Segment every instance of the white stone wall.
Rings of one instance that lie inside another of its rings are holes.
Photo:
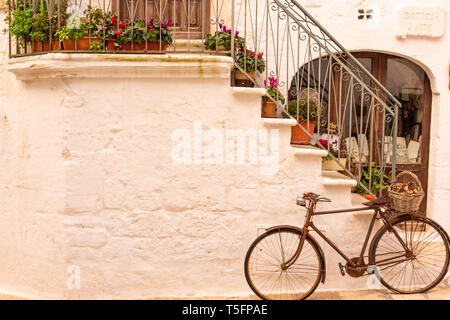
[[[348,187],[323,187],[320,176],[320,159],[295,157],[289,146],[289,127],[279,128],[280,168],[275,178],[261,175],[259,165],[175,165],[170,156],[175,143],[169,139],[173,131],[182,128],[193,131],[193,121],[202,121],[205,129],[262,129],[259,96],[233,93],[223,71],[200,65],[186,72],[196,72],[198,77],[186,78],[173,73],[164,77],[168,63],[183,62],[179,59],[159,61],[166,66],[146,73],[137,67],[115,76],[128,63],[148,63],[141,59],[108,57],[103,60],[85,62],[86,69],[55,73],[57,79],[52,79],[42,67],[56,65],[62,61],[34,61],[21,73],[33,75],[26,81],[17,81],[12,73],[6,71],[7,36],[0,35],[1,60],[0,65],[0,227],[4,240],[0,244],[2,263],[0,270],[0,290],[29,297],[52,298],[110,298],[226,296],[244,296],[250,294],[243,275],[243,261],[246,250],[260,228],[278,224],[302,224],[303,214],[295,204],[295,197],[305,191],[315,191],[331,195],[335,207],[350,205]],[[419,63],[427,72],[431,80],[433,93],[432,139],[429,178],[429,215],[450,230],[450,219],[445,208],[450,200],[449,176],[446,169],[450,164],[449,133],[446,124],[450,118],[448,81],[449,31],[440,39],[413,38],[402,40],[394,35],[391,1],[376,1],[380,15],[376,25],[361,24],[354,16],[358,3],[354,1],[322,2],[322,6],[310,7],[311,11],[330,32],[350,50],[374,50],[398,54]],[[368,222],[368,216],[339,216],[317,219],[317,223],[351,255],[356,255]],[[318,288],[366,288],[365,279],[343,279],[337,269],[337,262],[343,261],[326,248],[328,271],[326,285]],[[68,290],[67,283],[69,266],[79,266],[81,273],[80,290]],[[91,69],[108,63],[118,63],[121,69]],[[423,5],[424,1],[395,1],[396,5]],[[446,1],[426,1],[444,6]],[[32,78],[45,74],[42,79]]]

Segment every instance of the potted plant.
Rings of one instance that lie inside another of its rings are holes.
[[[19,1],[16,8],[12,13],[11,16],[7,15],[5,21],[9,28],[2,31],[6,32],[9,30],[10,35],[15,36],[16,40],[19,47],[25,48],[28,42],[28,45],[31,39],[30,34],[32,30],[33,22],[33,17],[34,13],[33,9],[29,7],[25,9],[23,2]]]
[[[152,18],[149,22],[147,26],[147,32],[144,33],[143,38],[145,41],[147,50],[152,51],[166,51],[168,46],[172,45],[173,41],[172,35],[169,27],[173,25],[171,19],[169,19],[165,22],[160,22],[162,23],[157,22]]]
[[[77,41],[82,43],[83,50],[86,47],[85,42],[89,43],[88,49],[92,51],[102,51],[104,46],[104,40],[107,35],[107,24],[113,16],[111,12],[105,12],[100,8],[94,8],[88,5],[87,9],[84,12],[84,16],[82,20],[86,26],[87,24],[88,35],[84,36],[81,40]]]
[[[347,153],[343,144],[339,142],[338,136],[334,135],[328,135],[330,139],[325,139],[319,138],[318,142],[315,147],[322,147],[328,151],[332,155],[328,155],[322,158],[322,171],[343,171],[347,163]],[[338,160],[339,164],[336,162]]]
[[[256,71],[261,73],[265,71],[266,66],[265,61],[263,57],[263,53],[257,53],[254,51],[249,50],[241,46],[237,52],[236,59],[236,64],[241,68],[235,68],[235,85],[241,87],[254,87],[254,82],[247,77],[241,70],[242,69],[248,74],[251,79],[256,80]]]
[[[266,87],[267,95],[262,98],[262,118],[272,118],[276,117],[277,107],[276,102],[280,101],[279,102],[284,105],[285,103],[285,98],[278,89],[277,79],[273,77],[268,77],[269,85],[267,88],[267,80],[263,81]]]
[[[301,128],[298,125],[291,127],[291,144],[309,144],[312,136],[314,132],[317,120],[319,118],[319,114],[323,117],[323,112],[324,108],[313,99],[310,100],[304,99],[300,100],[291,100],[288,105],[288,111],[289,115],[295,118],[302,127],[306,130],[308,130],[309,135]],[[285,117],[290,117],[285,114],[284,114]]]
[[[232,29],[228,29],[225,25],[219,24],[219,30],[214,33],[214,35],[210,34],[206,35],[205,39],[204,44],[206,50],[210,50],[218,52],[221,51],[230,51],[231,47]],[[244,39],[239,36],[239,31],[235,31],[235,47],[240,48],[244,46]]]
[[[145,51],[145,50],[152,51],[166,51],[168,46],[174,42],[169,27],[172,26],[172,20],[170,19],[164,22],[158,22],[152,17],[147,24],[146,19],[136,20],[132,23],[122,21],[117,25],[116,17],[112,17],[112,27],[109,28],[109,38],[114,39],[115,47],[122,50]],[[108,42],[108,49],[110,49],[110,45]]]
[[[67,20],[66,24],[61,25],[59,29],[56,31],[55,35],[59,40],[63,42],[63,50],[89,50],[89,40],[88,33],[92,26],[85,23],[78,14],[74,13]]]
[[[51,25],[51,29],[49,21],[48,14],[46,8],[39,13],[33,15],[32,30],[30,33],[30,38],[34,43],[34,47],[32,47],[33,52],[37,52],[59,50],[59,41],[55,38],[56,28],[57,25],[55,16],[50,19]],[[51,45],[51,49],[49,40],[50,30],[52,34]]]
[[[360,183],[365,186],[365,190],[359,183],[356,188],[356,192],[366,199],[370,201],[374,200],[374,197],[366,190],[370,190],[370,192],[377,195],[380,191],[380,189],[383,190],[389,187],[389,177],[383,174],[383,182],[381,186],[381,178],[382,174],[381,169],[375,166],[375,162],[370,163],[370,168],[364,169],[361,176]]]

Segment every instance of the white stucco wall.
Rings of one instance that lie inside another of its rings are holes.
[[[243,277],[243,261],[245,252],[260,228],[278,224],[302,224],[303,213],[295,204],[295,197],[306,190],[327,194],[334,200],[332,205],[341,207],[350,205],[350,187],[326,187],[320,172],[320,157],[296,157],[289,145],[289,127],[266,126],[260,118],[260,98],[257,93],[239,93],[232,90],[224,68],[231,67],[229,62],[194,59],[195,63],[184,70],[189,77],[173,70],[177,63],[193,63],[174,56],[172,61],[141,58],[100,57],[84,60],[57,58],[23,59],[12,67],[17,75],[28,79],[19,82],[6,68],[7,37],[0,35],[0,156],[2,167],[0,174],[0,226],[5,240],[0,245],[3,263],[0,269],[0,290],[29,297],[54,298],[129,298],[150,297],[245,296],[251,293]],[[375,1],[382,8],[378,26],[362,24],[355,19],[356,1],[323,2],[321,7],[308,8],[330,32],[350,50],[378,50],[411,58],[426,70],[432,82],[433,110],[428,213],[450,231],[450,219],[445,208],[450,199],[447,168],[450,164],[450,148],[446,142],[449,134],[446,124],[450,118],[448,81],[449,51],[449,33],[438,39],[410,38],[402,41],[394,35],[392,12],[388,1]],[[276,177],[266,177],[260,173],[261,165],[175,165],[170,157],[175,143],[169,139],[174,130],[182,128],[192,132],[195,120],[202,121],[205,129],[279,129],[280,167]],[[316,223],[350,255],[356,255],[369,219],[367,215],[317,218]],[[366,279],[344,279],[340,275],[336,264],[342,260],[326,247],[328,272],[326,284],[318,289],[366,288]],[[67,267],[74,265],[81,269],[81,286],[79,290],[69,290],[66,284],[68,278]],[[412,1],[398,1],[399,4],[412,5]],[[62,71],[64,64],[75,69]]]

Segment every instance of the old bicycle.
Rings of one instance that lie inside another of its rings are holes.
[[[251,244],[245,259],[245,276],[249,286],[257,296],[263,299],[304,299],[311,295],[321,282],[325,281],[326,268],[323,250],[311,234],[313,230],[330,245],[346,261],[346,265],[339,264],[342,275],[346,273],[353,277],[360,277],[376,270],[379,274],[381,283],[395,293],[409,294],[425,292],[436,286],[446,275],[449,264],[449,236],[439,224],[428,218],[411,214],[401,214],[392,218],[393,213],[388,199],[378,199],[364,204],[366,207],[327,211],[315,211],[318,202],[331,202],[329,198],[313,193],[306,193],[297,199],[297,204],[307,208],[306,216],[303,228],[285,225],[270,227]],[[346,255],[313,224],[313,216],[359,211],[372,210],[374,211],[359,257],[350,258]],[[382,219],[383,225],[373,237],[368,250],[368,262],[364,256],[376,219]]]

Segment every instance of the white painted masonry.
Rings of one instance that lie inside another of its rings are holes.
[[[351,182],[321,173],[321,152],[292,148],[289,144],[291,123],[263,121],[260,117],[261,89],[234,89],[228,84],[232,61],[227,58],[186,55],[75,55],[55,54],[8,60],[7,55],[7,36],[1,34],[0,39],[0,227],[3,239],[0,243],[0,291],[24,297],[53,298],[146,298],[159,297],[246,296],[251,294],[243,274],[244,254],[260,228],[280,224],[300,225],[303,221],[303,209],[295,205],[295,197],[309,190],[328,195],[334,201],[330,206],[342,207],[351,206]],[[428,204],[428,215],[438,221],[449,231],[450,175],[450,132],[447,124],[450,120],[449,64],[450,36],[448,18],[444,35],[438,38],[412,37],[401,39],[395,33],[395,13],[401,6],[439,6],[450,10],[448,1],[394,1],[375,1],[335,0],[314,2],[308,9],[349,50],[372,50],[401,55],[419,64],[430,77],[433,95]],[[278,130],[279,169],[273,177],[261,174],[261,163],[176,165],[170,157],[176,143],[170,140],[174,130],[183,129],[194,132],[193,121],[202,121],[204,129]],[[350,255],[356,255],[369,221],[367,213],[316,218],[316,223]],[[342,260],[320,241],[327,258],[327,282],[318,289],[367,289],[366,279],[341,278],[337,265]],[[374,7],[376,16],[373,22],[364,23],[356,19],[356,9],[361,6]],[[80,269],[80,288],[66,285],[73,275],[74,265]]]

